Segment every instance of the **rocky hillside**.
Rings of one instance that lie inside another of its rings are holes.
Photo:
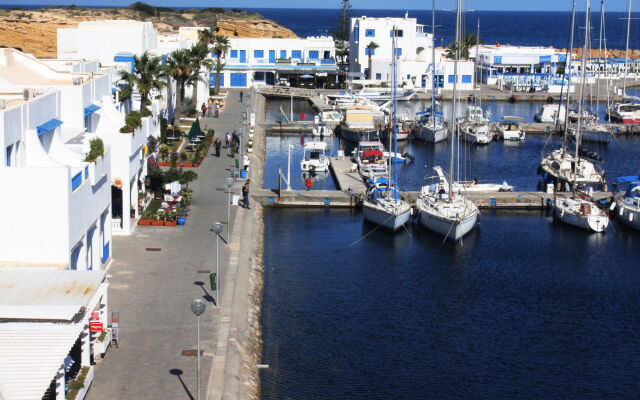
[[[18,48],[39,58],[55,58],[57,50],[57,27],[75,27],[79,22],[90,20],[119,19],[146,21],[152,21],[160,33],[176,32],[180,26],[197,26],[218,27],[220,33],[233,37],[272,37],[295,38],[295,34],[290,30],[262,17],[258,14],[251,14],[241,10],[227,10],[216,8],[177,11],[165,8],[157,8],[141,3],[136,3],[126,8],[114,8],[90,9],[71,6],[30,10],[15,9],[9,10],[0,10],[0,46]]]

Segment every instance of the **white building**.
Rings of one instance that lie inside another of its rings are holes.
[[[83,368],[87,369],[84,387],[75,399],[81,400],[91,385],[94,373],[91,363],[92,352],[95,360],[105,352],[112,334],[109,330],[103,341],[98,340],[100,332],[91,332],[89,321],[93,317],[93,330],[107,329],[108,313],[108,284],[105,280],[105,271],[63,271],[52,268],[2,268],[0,272],[3,288],[0,294],[0,398],[5,400],[22,399],[37,400],[45,398],[65,399],[65,381],[75,377]]]
[[[151,22],[146,22],[127,20],[103,20],[99,21],[81,21],[76,28],[57,28],[57,48],[58,58],[64,59],[71,58],[85,58],[97,60],[103,64],[111,64],[118,53],[128,52],[140,56],[146,51],[156,48],[158,41],[158,33]]]
[[[256,85],[273,85],[277,83],[291,82],[293,84],[304,85],[306,80],[315,87],[333,87],[336,83],[339,72],[335,60],[335,45],[332,37],[322,36],[323,37],[293,38],[230,38],[230,49],[223,61],[226,63],[220,82],[220,87],[233,87],[244,88]],[[210,85],[215,85],[216,73],[212,72],[210,76]]]
[[[377,83],[384,82],[391,85],[393,69],[393,42],[394,36],[396,43],[396,67],[398,84],[405,84],[428,91],[432,87],[431,80],[431,74],[433,62],[433,48],[434,42],[432,34],[426,31],[424,25],[418,24],[416,18],[410,18],[406,14],[404,18],[373,18],[364,16],[351,19],[351,28],[349,48],[349,72],[363,73],[367,77],[369,82]],[[454,62],[444,57],[444,50],[436,49],[436,87],[445,90],[452,90]],[[471,90],[473,86],[473,63],[468,61],[459,61],[458,66],[458,89],[463,90]],[[372,71],[369,75],[369,50],[367,46],[374,41],[379,47],[371,51]]]
[[[503,80],[507,77],[523,77],[536,80],[546,79],[556,74],[558,63],[563,63],[567,60],[565,53],[560,53],[552,47],[534,47],[503,45],[497,44],[495,45],[480,45],[478,51],[480,58],[478,59],[480,67],[482,71],[482,79],[483,83],[496,84],[501,77]],[[475,58],[476,50],[474,46],[470,51],[471,55]]]

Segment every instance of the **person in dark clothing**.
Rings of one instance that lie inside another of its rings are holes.
[[[221,141],[219,138],[216,138],[214,142],[214,146],[217,158],[218,157],[220,157]]]
[[[247,179],[244,184],[242,188],[243,202],[243,207],[250,209],[249,198],[249,187],[250,179]]]
[[[240,99],[241,104],[243,101],[243,91],[241,90],[239,95]]]
[[[202,117],[205,117],[206,111],[207,113],[207,108],[205,103],[202,103],[201,109],[202,111]]]
[[[232,134],[229,149],[230,149],[231,155],[232,157],[235,153],[236,147],[236,142],[235,144],[236,138],[236,136]]]

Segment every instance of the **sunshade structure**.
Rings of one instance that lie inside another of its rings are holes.
[[[192,125],[189,131],[188,136],[189,140],[193,140],[194,139],[198,136],[202,134],[201,127],[200,129],[199,119],[196,119]]]

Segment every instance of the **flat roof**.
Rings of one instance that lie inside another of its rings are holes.
[[[78,313],[82,307],[87,307],[100,287],[105,277],[105,270],[89,271],[78,271],[36,268],[1,268],[0,273],[0,320],[56,320],[71,321]]]

